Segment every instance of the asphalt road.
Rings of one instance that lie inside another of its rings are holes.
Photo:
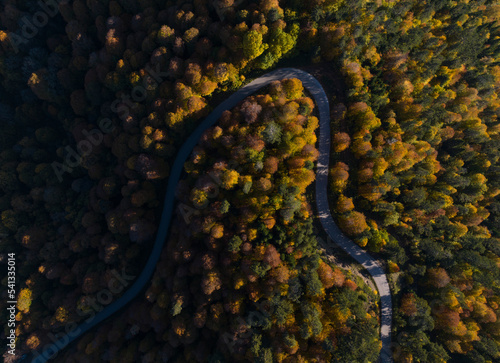
[[[380,263],[342,233],[334,221],[330,211],[327,192],[331,137],[329,104],[328,99],[320,83],[311,74],[295,69],[283,69],[289,73],[283,78],[290,78],[292,77],[300,79],[305,87],[313,97],[318,108],[320,129],[319,136],[319,157],[317,162],[316,183],[316,202],[320,221],[325,231],[333,241],[351,256],[359,263],[364,266],[372,277],[374,281],[380,296],[381,322],[381,335],[382,347],[380,355],[380,363],[392,362],[391,345],[392,305],[390,288],[387,279],[387,277]]]
[[[184,143],[178,153],[171,169],[160,224],[152,250],[144,269],[129,289],[118,299],[96,314],[92,320],[83,322],[68,334],[63,334],[53,345],[45,346],[43,350],[23,357],[23,361],[30,360],[34,363],[44,363],[53,358],[70,343],[75,340],[129,303],[143,288],[151,278],[166,240],[175,207],[175,191],[185,163],[204,131],[215,124],[225,110],[231,109],[247,97],[273,81],[289,78],[297,78],[301,80],[304,86],[314,98],[318,108],[320,125],[319,148],[320,154],[317,166],[316,189],[316,199],[320,219],[324,229],[331,239],[366,268],[375,281],[381,300],[381,332],[382,348],[380,360],[385,363],[391,361],[390,347],[391,339],[392,304],[390,290],[386,276],[380,264],[367,253],[345,236],[336,225],[330,213],[327,195],[328,172],[330,145],[330,124],[328,99],[320,83],[309,73],[294,68],[282,68],[268,73],[246,85],[225,100],[213,110],[195,130]]]

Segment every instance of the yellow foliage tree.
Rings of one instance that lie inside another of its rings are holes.
[[[231,170],[225,170],[222,174],[221,180],[222,184],[223,189],[229,190],[233,188],[237,183],[238,185],[239,176],[238,172],[235,170],[229,169]]]

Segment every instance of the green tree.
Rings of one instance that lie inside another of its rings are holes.
[[[261,55],[268,46],[264,42],[263,44],[263,39],[262,34],[255,30],[251,30],[244,34],[243,41],[243,51],[246,57],[251,60],[256,58]]]

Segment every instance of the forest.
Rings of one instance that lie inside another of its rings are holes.
[[[76,311],[90,309],[89,301],[120,271],[136,277],[144,266],[157,231],[171,163],[184,140],[216,105],[251,79],[281,66],[326,70],[319,78],[330,96],[332,138],[329,193],[331,211],[343,232],[384,263],[391,283],[394,309],[393,358],[396,362],[494,362],[500,360],[500,198],[500,5],[491,0],[352,0],[212,0],[89,0],[47,1],[5,0],[0,6],[0,264],[6,269],[7,253],[17,254],[17,350],[20,354],[39,349],[70,322],[83,321]],[[97,360],[117,362],[333,361],[367,362],[376,360],[380,349],[378,301],[373,291],[351,272],[330,264],[319,250],[312,228],[315,218],[312,191],[317,150],[315,106],[297,79],[277,82],[228,111],[201,139],[187,164],[178,191],[179,206],[168,241],[149,286],[130,305],[53,359],[62,362]],[[7,277],[2,278],[1,322],[7,321]],[[19,357],[3,356],[5,362],[16,362]]]

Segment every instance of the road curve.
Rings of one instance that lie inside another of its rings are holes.
[[[319,110],[320,133],[319,140],[319,157],[317,165],[316,190],[316,199],[319,217],[323,227],[330,238],[356,260],[366,268],[374,280],[381,299],[381,332],[382,348],[380,362],[392,362],[390,350],[391,338],[392,307],[390,291],[386,276],[380,263],[345,236],[336,225],[330,213],[327,194],[329,158],[330,152],[330,120],[328,99],[320,83],[309,73],[293,68],[282,68],[268,73],[251,82],[230,96],[214,109],[192,133],[180,148],[170,172],[161,220],[153,248],[144,269],[129,289],[119,298],[97,314],[91,319],[84,322],[49,346],[45,346],[43,351],[24,356],[22,360],[29,360],[33,363],[44,363],[55,356],[70,343],[122,308],[138,294],[151,278],[162,251],[173,215],[175,204],[175,191],[186,161],[205,130],[215,124],[225,110],[231,109],[247,97],[273,81],[289,78],[298,78],[313,97]]]

